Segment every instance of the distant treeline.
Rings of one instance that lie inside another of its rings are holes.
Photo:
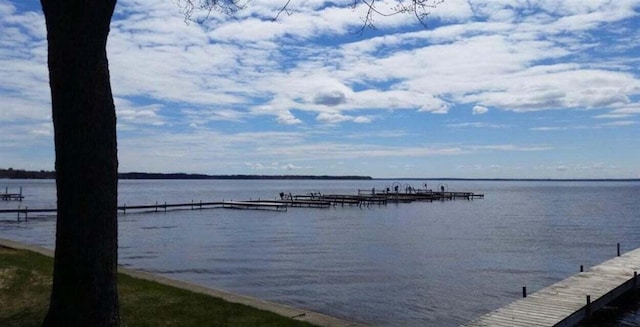
[[[262,179],[267,180],[288,179],[336,180],[369,180],[373,178],[369,176],[333,176],[323,175],[319,176],[309,175],[215,175],[197,174],[175,173],[152,173],[130,172],[128,173],[119,173],[119,179],[167,179],[180,180],[225,179],[244,179],[257,180]],[[17,179],[55,179],[55,171],[30,171],[10,168],[8,169],[0,169],[0,178]]]
[[[238,179],[261,180],[273,180],[286,179],[290,180],[294,179],[331,180],[370,180],[373,178],[369,176],[339,176],[317,175],[246,175],[242,174],[236,175],[213,175],[197,174],[175,173],[151,173],[132,172],[128,173],[119,173],[119,179],[199,179]]]
[[[55,171],[46,171],[42,170],[38,171],[27,171],[27,170],[8,168],[10,169],[0,169],[0,178],[19,179],[55,179]]]

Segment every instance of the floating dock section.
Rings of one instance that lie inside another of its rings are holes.
[[[434,192],[430,190],[413,190],[405,192],[377,192],[375,190],[358,190],[358,194],[354,195],[336,194],[325,194],[285,195],[285,197],[294,201],[318,201],[327,202],[334,206],[339,205],[343,206],[346,205],[367,206],[372,205],[385,205],[388,203],[407,203],[419,201],[424,201],[428,202],[435,201],[455,200],[459,199],[470,200],[477,198],[484,198],[484,194],[478,194],[470,192],[451,192],[447,191],[439,192]]]
[[[596,311],[625,294],[638,289],[638,271],[640,271],[640,248],[593,267],[587,271],[581,272],[557,283],[529,295],[526,294],[526,288],[523,288],[523,298],[485,315],[480,317],[465,326],[469,327],[477,327],[560,326],[575,326],[590,316]]]

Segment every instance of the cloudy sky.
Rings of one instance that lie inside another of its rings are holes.
[[[274,0],[252,0],[232,17],[215,12],[208,14],[196,11],[188,22],[177,0],[119,0],[112,22],[108,48],[112,84],[118,120],[119,171],[178,172],[221,174],[294,174],[367,175],[375,177],[640,178],[640,0],[491,0],[448,0],[431,10],[425,29],[412,15],[374,16],[375,29],[361,30],[365,7],[352,8],[353,0],[291,0],[288,10],[272,21],[286,1]],[[37,0],[0,0],[0,168],[54,169],[54,157],[44,20]],[[381,1],[378,10],[388,10]]]

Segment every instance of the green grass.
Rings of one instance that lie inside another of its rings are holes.
[[[122,326],[311,326],[310,324],[283,317],[273,313],[252,308],[244,305],[227,302],[221,299],[119,274],[120,313]],[[28,251],[9,249],[0,247],[0,326],[40,326],[46,313],[50,294],[53,264],[52,258]]]

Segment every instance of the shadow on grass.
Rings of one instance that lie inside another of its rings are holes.
[[[231,303],[214,297],[135,278],[119,274],[119,288],[121,325],[126,326],[312,326],[312,325],[240,304]],[[0,247],[0,326],[40,326],[48,308],[52,275],[53,259],[30,251],[9,249]]]

